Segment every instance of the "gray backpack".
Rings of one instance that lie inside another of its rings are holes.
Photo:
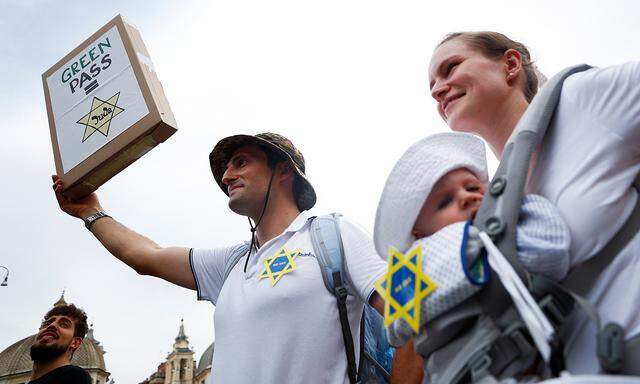
[[[598,329],[597,354],[603,372],[640,376],[640,335],[625,341],[624,329],[614,322],[602,326],[594,308],[582,297],[587,294],[600,273],[624,247],[640,228],[640,197],[633,212],[613,239],[596,255],[584,263],[573,268],[565,280],[559,284],[544,277],[528,273],[518,260],[516,249],[516,226],[532,153],[541,141],[554,113],[564,80],[570,75],[589,69],[586,64],[565,69],[549,80],[532,101],[507,143],[498,169],[490,184],[473,224],[478,230],[487,234],[513,267],[553,326],[555,333],[550,343],[552,353],[548,364],[544,364],[528,330],[494,271],[488,285],[477,294],[425,326],[414,341],[416,350],[425,358],[425,383],[494,383],[504,379],[527,380],[527,374],[533,373],[537,380],[559,375],[564,369],[564,344],[566,319],[577,309],[583,309]],[[467,256],[467,265],[471,265],[487,254],[477,253]],[[640,177],[634,185],[640,192]]]
[[[360,326],[360,365],[356,368],[355,352],[353,339],[347,315],[346,299],[352,292],[348,285],[344,262],[344,254],[339,225],[339,214],[328,215],[310,218],[311,222],[311,239],[315,254],[321,270],[324,283],[328,291],[336,297],[340,324],[346,352],[349,379],[352,384],[358,383],[367,384],[383,384],[389,381],[394,354],[394,350],[387,340],[381,315],[367,303],[365,303]],[[235,247],[225,266],[224,281],[241,258],[247,255],[250,245],[246,243]]]

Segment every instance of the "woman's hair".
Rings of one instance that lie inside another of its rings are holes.
[[[536,68],[531,59],[529,51],[525,45],[519,42],[515,41],[500,33],[488,31],[481,31],[477,32],[457,32],[448,34],[438,45],[438,47],[448,41],[459,38],[473,48],[476,49],[489,59],[500,59],[508,49],[515,49],[521,54],[525,77],[525,81],[523,87],[523,92],[527,101],[530,102],[538,91],[539,85],[539,81]]]

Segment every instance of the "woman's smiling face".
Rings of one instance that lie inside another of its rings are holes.
[[[500,106],[508,99],[510,91],[508,65],[502,60],[492,60],[470,46],[462,38],[454,38],[440,45],[434,52],[429,69],[429,78],[431,94],[438,104],[437,108],[440,115],[453,131],[478,133],[482,135],[484,127],[489,127],[497,117],[496,112],[500,111]]]

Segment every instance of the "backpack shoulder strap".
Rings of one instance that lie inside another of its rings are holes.
[[[339,222],[340,214],[333,213],[329,215],[321,216],[314,218],[311,224],[310,231],[311,242],[318,261],[326,288],[336,297],[341,327],[347,360],[347,372],[351,383],[355,384],[357,380],[357,371],[355,357],[355,348],[347,314],[346,299],[348,295],[348,291],[346,283],[346,275],[344,265],[344,251],[340,233]]]
[[[225,267],[223,278],[223,284],[227,278],[231,271],[242,257],[246,255],[249,248],[249,244],[245,242],[234,247],[231,253],[231,255],[227,260]]]
[[[346,288],[346,272],[344,266],[344,253],[339,224],[340,214],[336,213],[313,218],[311,225],[311,242],[320,266],[324,283],[326,287],[330,292],[334,293],[337,281],[334,276],[339,276],[341,280],[338,285],[344,285]]]

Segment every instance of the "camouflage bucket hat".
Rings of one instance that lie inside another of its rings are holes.
[[[292,164],[296,174],[293,188],[294,196],[296,199],[297,206],[300,211],[307,210],[313,207],[316,202],[316,194],[311,184],[307,179],[305,173],[305,162],[302,153],[294,146],[290,140],[278,134],[272,133],[261,133],[254,136],[250,135],[235,135],[224,138],[217,143],[209,156],[210,165],[215,180],[224,193],[228,196],[228,191],[226,185],[222,183],[222,178],[231,157],[238,148],[245,145],[256,145]]]

